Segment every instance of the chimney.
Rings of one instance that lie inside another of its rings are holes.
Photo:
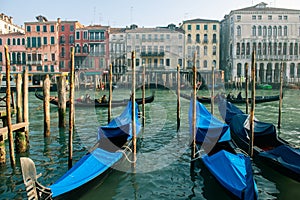
[[[61,23],[61,18],[57,18],[57,22],[60,23]]]

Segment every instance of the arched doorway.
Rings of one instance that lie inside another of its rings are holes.
[[[275,63],[274,78],[274,82],[280,82],[280,67],[279,63]]]

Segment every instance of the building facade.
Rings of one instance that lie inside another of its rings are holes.
[[[215,69],[219,69],[219,48],[220,22],[216,20],[198,19],[189,20],[183,21],[182,27],[185,31],[185,68],[190,69],[193,65],[194,55],[196,56],[195,61],[196,67],[201,71],[211,71],[213,66]]]
[[[17,32],[24,33],[24,28],[21,27],[13,23],[13,17],[5,15],[6,14],[1,13],[0,16],[0,34],[5,34]]]
[[[262,2],[254,6],[232,11],[222,20],[221,25],[221,63],[220,61],[221,68],[225,70],[225,79],[229,81],[234,81],[245,76],[245,67],[248,63],[250,73],[251,59],[252,52],[256,51],[256,78],[259,83],[275,83],[280,81],[280,72],[281,64],[283,67],[283,76],[286,81],[293,81],[300,77],[300,10],[267,7],[267,4]]]
[[[4,48],[5,44],[8,47],[10,63],[11,68],[11,72],[21,72],[26,66],[26,58],[25,37],[25,33],[15,32],[14,33],[4,34],[0,35],[0,50],[1,48],[0,55],[0,72],[5,73],[6,67],[6,61]]]
[[[60,52],[58,39],[59,31],[59,20],[55,21],[48,21],[45,17],[41,16],[37,16],[37,22],[25,22],[26,47],[27,55],[26,63],[28,67],[28,72],[59,72],[59,54]]]

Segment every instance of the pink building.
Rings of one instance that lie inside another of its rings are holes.
[[[58,41],[59,29],[59,21],[61,20],[55,21],[48,21],[45,17],[41,16],[36,16],[37,22],[25,22],[26,47],[27,55],[27,61],[26,63],[28,67],[28,72],[59,72],[59,45]]]
[[[2,34],[0,36],[0,72],[5,73],[6,68],[6,64],[4,46],[7,44],[10,57],[11,72],[19,72],[26,67],[26,57],[25,38],[25,34],[18,32],[14,32],[16,33]]]
[[[75,45],[75,31],[76,29],[84,27],[77,21],[62,21],[58,20],[59,26],[59,53],[59,70],[62,71],[68,71],[70,70],[71,62],[71,48],[76,46]]]
[[[75,35],[75,68],[80,70],[95,71],[103,71],[109,68],[109,26],[94,25],[93,26],[89,26],[82,28],[77,29]]]

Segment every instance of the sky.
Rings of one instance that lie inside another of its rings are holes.
[[[300,0],[210,0],[104,0],[17,0],[0,0],[0,12],[13,17],[14,23],[20,26],[27,22],[31,22],[36,21],[35,17],[39,15],[43,15],[50,21],[55,21],[58,17],[62,20],[77,21],[84,25],[99,24],[106,26],[117,27],[126,27],[135,24],[141,27],[147,27],[166,26],[172,23],[178,26],[182,21],[197,18],[218,20],[222,20],[225,15],[230,13],[230,11],[247,7],[263,2],[267,3],[269,7],[287,8],[300,10]]]

